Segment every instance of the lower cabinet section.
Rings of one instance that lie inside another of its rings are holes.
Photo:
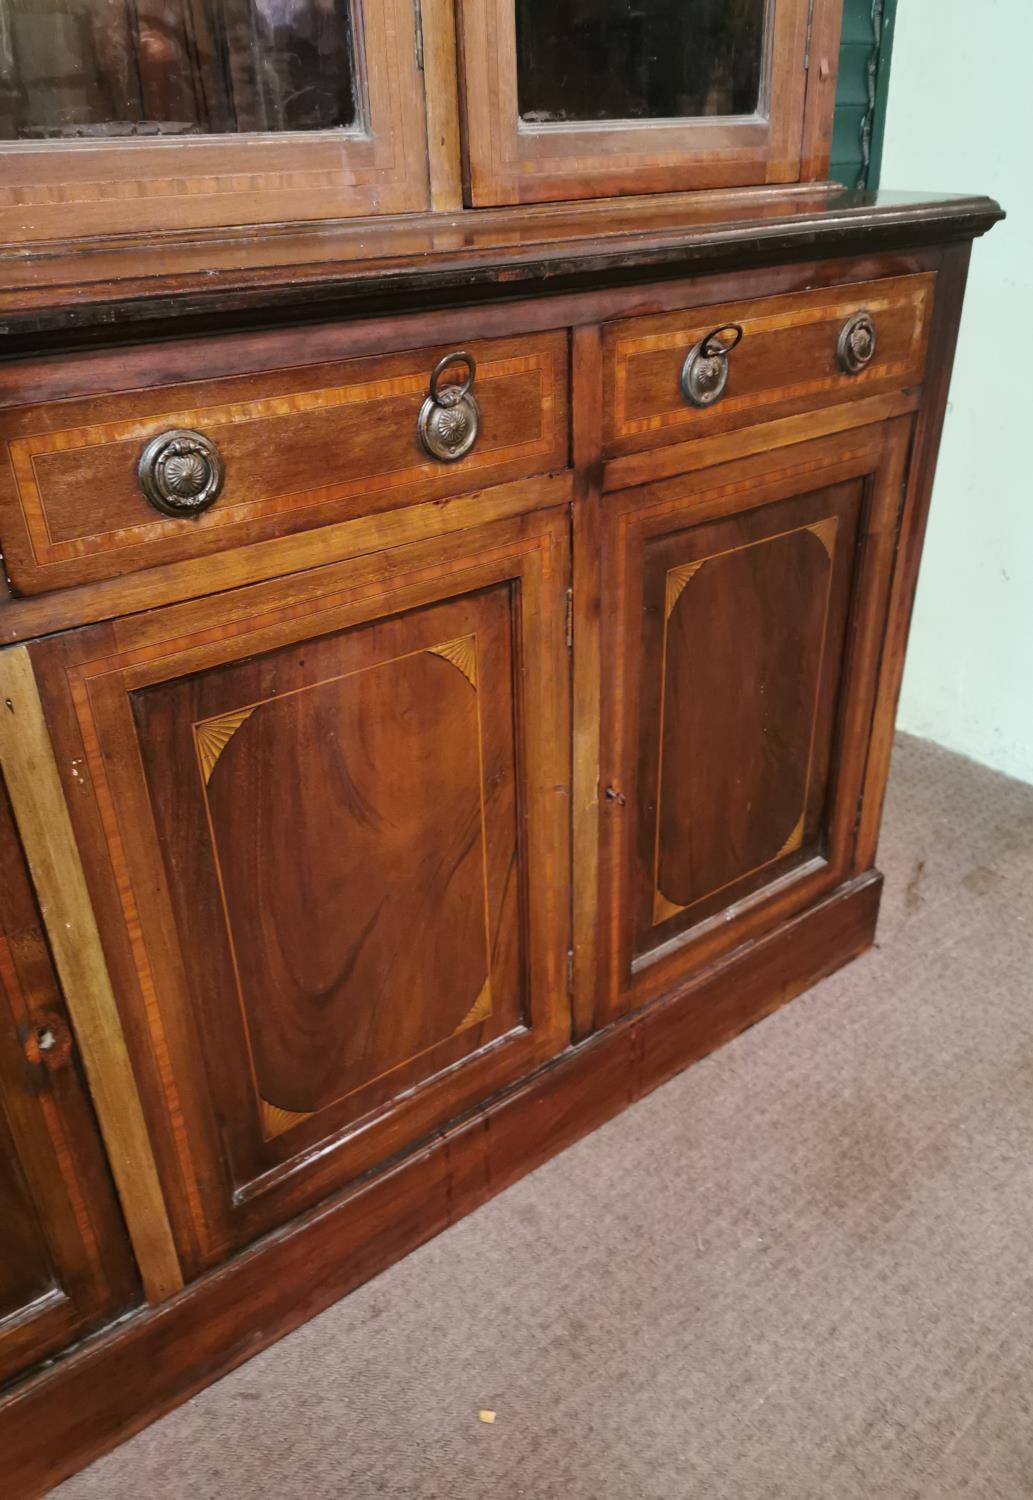
[[[901,501],[909,422],[902,420],[608,498],[605,524],[603,660],[612,665],[603,683],[602,908],[605,915],[600,1001],[604,1020],[676,985],[701,964],[848,878]]]
[[[191,1275],[437,1129],[562,1049],[569,1035],[569,674],[566,636],[569,518],[566,508],[522,517],[56,638],[33,649],[33,659],[155,1144],[181,1257]]]
[[[61,1349],[136,1301],[137,1289],[126,1238],[95,1125],[74,1054],[73,1042],[4,786],[0,782],[0,1385],[31,1365]]]
[[[874,932],[882,878],[869,872],[729,957],[728,963],[699,977],[687,993],[650,1007],[640,1016],[624,1020],[430,1137],[422,1146],[194,1281],[171,1300],[144,1310],[101,1339],[89,1342],[40,1378],[26,1382],[0,1405],[0,1443],[8,1495],[35,1495],[90,1461],[431,1238],[709,1051],[869,947]]]

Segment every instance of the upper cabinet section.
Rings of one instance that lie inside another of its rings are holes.
[[[0,0],[0,243],[154,234],[492,206],[815,180],[825,174],[835,87],[835,60],[842,0]]]
[[[470,202],[476,206],[796,181],[801,176],[810,0],[560,0],[460,0],[466,161]]]
[[[425,112],[415,10],[410,0],[148,0],[0,0],[0,236],[8,241],[402,212],[428,206],[428,177]]]

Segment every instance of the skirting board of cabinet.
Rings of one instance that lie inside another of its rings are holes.
[[[438,1134],[408,1155],[266,1238],[166,1301],[96,1335],[56,1364],[0,1396],[0,1466],[9,1500],[39,1495],[307,1320],[665,1081],[867,949],[873,940],[883,877],[871,870],[699,975],[685,989],[613,1024]]]

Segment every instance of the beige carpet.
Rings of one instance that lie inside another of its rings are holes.
[[[1033,790],[906,737],[898,743],[881,858],[888,881],[877,950],[713,1056],[59,1490],[64,1500],[122,1497],[329,1497],[368,1500],[895,1500],[1033,1496]],[[479,1407],[498,1412],[494,1426],[478,1421]]]

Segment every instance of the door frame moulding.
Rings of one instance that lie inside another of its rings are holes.
[[[151,1302],[160,1302],[182,1289],[183,1279],[125,1039],[27,647],[16,646],[0,652],[0,764],[43,917],[146,1294]]]

